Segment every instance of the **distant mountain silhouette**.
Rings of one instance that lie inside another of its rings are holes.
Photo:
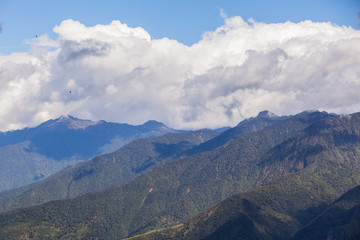
[[[46,121],[37,127],[5,132],[0,132],[0,162],[1,166],[0,171],[0,191],[15,188],[44,178],[60,170],[65,167],[82,161],[86,161],[97,155],[114,151],[135,139],[146,137],[153,137],[179,131],[169,128],[160,122],[150,121],[142,125],[134,126],[127,124],[112,123],[103,121],[94,122],[89,120],[83,120],[70,116],[60,116],[59,118]]]

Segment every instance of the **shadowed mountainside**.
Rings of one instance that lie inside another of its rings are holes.
[[[295,235],[294,240],[303,240],[330,239],[334,240],[347,239],[351,239],[355,240],[360,239],[360,185],[350,190],[332,204],[323,212]]]

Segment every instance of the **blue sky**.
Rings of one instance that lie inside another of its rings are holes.
[[[0,34],[0,54],[8,54],[12,52],[25,51],[29,48],[25,41],[33,38],[37,35],[47,34],[54,40],[58,36],[52,31],[53,27],[60,24],[63,20],[70,19],[79,21],[87,26],[92,26],[98,24],[108,24],[113,20],[118,20],[132,27],[143,27],[154,38],[161,38],[166,37],[173,39],[190,46],[200,40],[203,33],[207,31],[212,31],[223,24],[223,20],[220,14],[220,8],[229,16],[240,16],[246,19],[252,18],[259,22],[274,23],[289,21],[297,22],[306,20],[331,22],[338,25],[346,25],[358,29],[360,21],[357,14],[360,10],[360,0],[296,0],[292,1],[286,0],[274,0],[270,1],[264,0],[229,0],[225,1],[215,0],[199,0],[195,1],[183,0],[155,0],[151,1],[145,0],[118,1],[70,0],[0,0],[0,21],[2,28],[2,34]]]
[[[235,1],[205,0],[152,0],[111,1],[59,0],[0,0],[0,107],[0,131],[15,129],[36,125],[51,118],[67,115],[85,119],[141,124],[149,120],[158,120],[174,128],[185,129],[213,128],[236,125],[245,118],[256,116],[260,111],[267,110],[279,115],[295,114],[305,110],[317,110],[346,114],[360,111],[360,35],[359,24],[360,0],[262,0]]]

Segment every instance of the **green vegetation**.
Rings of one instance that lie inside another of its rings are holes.
[[[242,135],[254,132],[261,130],[266,127],[280,122],[291,117],[286,116],[284,117],[279,117],[267,111],[264,111],[259,113],[257,117],[248,119],[246,119],[238,124],[235,128],[230,129],[226,131],[222,134],[191,149],[187,151],[187,155],[193,155],[202,152],[213,150],[219,147],[232,140],[233,140]]]
[[[158,137],[136,140],[128,144],[122,148],[112,153],[99,156],[89,161],[66,169],[49,178],[35,184],[11,191],[0,194],[0,208],[2,211],[29,206],[36,205],[58,199],[72,198],[88,192],[99,191],[120,185],[133,179],[140,174],[164,163],[173,161],[181,156],[182,152],[195,146],[218,135],[219,134],[212,131],[197,131],[186,133],[173,133]]]
[[[88,192],[98,191],[117,186],[130,181],[141,173],[148,171],[159,165],[187,155],[193,155],[200,152],[212,150],[242,135],[263,129],[265,127],[293,117],[277,117],[267,111],[263,111],[255,118],[246,119],[240,123],[234,128],[228,130],[218,136],[214,132],[208,131],[201,131],[193,133],[177,134],[171,134],[164,137],[135,141],[121,149],[111,154],[98,157],[91,161],[67,169],[41,182],[10,191],[0,193],[0,211],[4,211],[29,206],[38,205],[53,200],[72,198]],[[319,118],[329,116],[324,113],[316,113],[307,116],[310,119],[305,119],[305,125],[311,123]],[[158,122],[148,122],[142,126],[147,126],[152,129],[165,127]],[[294,117],[302,115],[306,115],[305,112]]]
[[[262,165],[269,165],[265,172],[265,179],[274,178],[273,171],[277,166],[279,172],[285,172],[287,165],[290,173],[250,192],[238,194],[224,201],[212,208],[186,222],[181,229],[173,230],[171,239],[281,239],[352,239],[359,239],[360,233],[360,185],[360,164],[359,160],[360,152],[358,147],[360,142],[360,114],[355,114],[350,118],[330,118],[315,124],[301,132],[295,137],[272,149],[272,154]],[[169,235],[162,232],[157,232],[137,239],[169,239]],[[309,150],[316,146],[322,150]],[[356,186],[341,197],[343,193],[354,186]],[[299,165],[299,161],[304,163]]]
[[[280,144],[291,138],[302,136],[297,133],[312,123],[329,116],[324,113],[315,112],[297,116],[267,127],[259,131],[241,136],[217,149],[181,159],[161,166],[138,177],[133,181],[120,187],[97,193],[90,193],[74,199],[51,202],[40,206],[10,212],[0,215],[1,238],[17,238],[21,235],[28,234],[40,227],[56,230],[56,238],[73,236],[85,239],[118,239],[138,235],[156,229],[177,225],[211,207],[234,194],[251,190],[270,181],[277,176],[281,177],[293,170],[294,163],[286,161],[275,161],[282,169],[271,169],[271,160],[267,166],[263,159],[273,159],[274,149]],[[286,226],[290,222],[294,229],[298,227],[298,222],[307,216],[302,216],[295,220],[279,208],[268,212],[274,216],[267,221],[277,226]],[[250,199],[250,209],[262,209],[262,206]],[[22,229],[13,234],[7,234],[9,228]],[[259,230],[259,236],[263,236],[263,232],[268,230],[257,227],[258,223],[254,228]],[[345,187],[355,183],[358,179],[343,183]],[[268,195],[271,202],[270,196],[278,194],[269,190]],[[291,202],[282,201],[292,207]],[[29,227],[22,227],[24,223],[28,223]],[[291,199],[288,195],[283,199]],[[299,210],[304,208],[299,204]],[[314,169],[309,166],[305,169]],[[329,167],[329,172],[334,169]],[[332,200],[332,195],[327,198]],[[303,138],[309,137],[305,134]]]
[[[343,188],[334,188],[334,183],[343,179],[335,177],[330,179],[328,175],[313,173],[312,170],[305,170],[295,174],[291,174],[253,191],[233,196],[215,207],[196,217],[185,224],[183,230],[176,234],[175,239],[219,239],[219,235],[223,239],[290,239],[300,228],[308,223],[325,209],[334,200],[343,192]],[[356,181],[343,182],[344,186],[350,187],[360,183],[360,178],[358,173],[359,169],[351,171],[342,167],[343,171],[339,172],[339,176],[358,176]],[[340,169],[333,165],[333,170]]]
[[[294,240],[298,240],[305,239],[309,240],[322,239],[360,239],[360,186],[357,186],[349,191],[336,201],[327,209],[323,212],[295,235]]]

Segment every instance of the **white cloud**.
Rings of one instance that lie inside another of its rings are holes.
[[[58,42],[53,40],[49,38],[47,34],[45,34],[38,37],[37,36],[34,38],[30,40],[26,40],[25,43],[28,44],[32,45],[34,47],[42,47],[55,48],[59,47],[59,43]]]
[[[69,114],[82,118],[139,124],[151,119],[162,121],[172,127],[187,128],[219,127],[226,125],[234,125],[244,118],[256,115],[259,111],[267,109],[278,114],[291,114],[308,109],[317,109],[343,113],[360,112],[360,32],[351,28],[335,26],[330,23],[318,23],[307,21],[296,23],[289,22],[274,24],[257,23],[253,20],[245,21],[240,17],[227,18],[224,14],[224,25],[212,32],[205,33],[201,40],[190,47],[171,39],[151,39],[150,35],[142,28],[132,28],[118,21],[114,21],[107,25],[86,26],[77,21],[67,20],[54,28],[54,32],[60,36],[56,42],[45,35],[32,40],[32,50],[27,53],[18,53],[0,57],[0,103],[2,107],[0,114],[0,129],[5,130],[38,124],[50,118],[55,118],[62,114]]]

